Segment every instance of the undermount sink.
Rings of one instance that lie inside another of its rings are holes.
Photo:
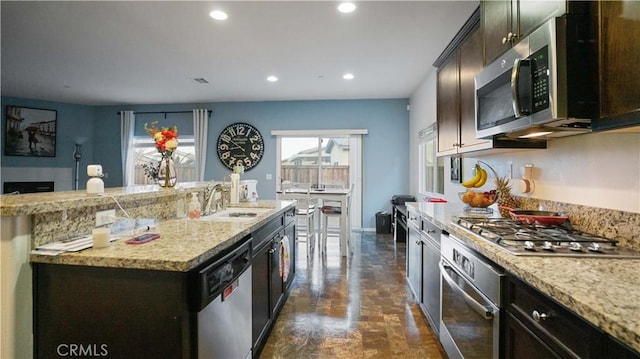
[[[252,208],[238,207],[236,208],[228,208],[224,210],[216,212],[207,216],[203,216],[198,220],[205,221],[251,221],[255,219],[262,214],[274,210],[271,208]]]

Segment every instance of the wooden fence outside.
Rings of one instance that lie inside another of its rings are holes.
[[[195,166],[182,167],[176,165],[177,174],[177,178],[178,182],[190,182],[195,181]],[[134,183],[137,184],[143,185],[152,184],[156,184],[155,180],[150,179],[145,176],[144,168],[140,165],[135,165]]]
[[[318,184],[318,165],[281,165],[281,176],[283,181]],[[349,166],[341,165],[335,166],[323,166],[321,176],[323,185],[328,186],[341,186],[345,188],[349,188]]]

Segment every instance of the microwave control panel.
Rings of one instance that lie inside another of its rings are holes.
[[[532,84],[533,86],[532,91],[533,95],[532,112],[535,113],[550,107],[549,106],[549,69],[548,48],[546,45],[545,47],[536,52],[529,57],[532,61],[532,77],[533,79]]]

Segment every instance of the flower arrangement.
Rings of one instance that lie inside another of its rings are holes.
[[[150,126],[145,122],[144,127],[145,131],[151,135],[155,142],[155,147],[162,156],[162,158],[155,174],[152,169],[148,171],[145,166],[145,172],[147,176],[156,176],[158,183],[161,187],[174,187],[177,181],[176,170],[172,157],[173,152],[177,149],[178,143],[178,131],[175,125],[171,128],[163,127],[158,130],[157,121],[153,121]]]
[[[178,131],[175,125],[171,128],[163,127],[159,130],[157,126],[157,121],[153,121],[149,127],[147,123],[144,124],[144,128],[146,132],[150,134],[154,140],[156,149],[160,152],[163,157],[171,157],[172,154],[176,149],[178,145]]]

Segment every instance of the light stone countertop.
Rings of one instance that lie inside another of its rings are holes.
[[[468,216],[463,210],[463,205],[456,203],[420,203],[412,202],[406,204],[411,210],[416,211],[500,266],[579,315],[597,327],[640,352],[640,259],[570,258],[566,257],[531,257],[515,256],[488,244],[475,235],[451,225],[452,219],[458,216]]]
[[[192,191],[203,191],[208,182],[187,182],[185,183],[179,183],[176,187],[170,188],[162,188],[156,185],[144,185],[116,188],[105,188],[105,196],[89,195],[84,191],[59,191],[53,192],[31,193],[16,195],[0,195],[0,215],[5,216],[15,216],[28,215],[80,208],[89,206],[106,205],[114,204],[110,196],[127,201],[132,201],[176,196],[178,194],[185,194]]]
[[[131,236],[112,242],[109,247],[97,249],[91,248],[78,252],[61,254],[56,256],[31,254],[30,258],[31,262],[76,265],[156,270],[177,271],[185,272],[198,266],[253,232],[261,226],[294,206],[296,202],[273,200],[261,200],[253,204],[245,203],[236,207],[272,208],[274,210],[261,213],[254,219],[247,221],[212,221],[188,219],[172,219],[159,222],[156,229],[152,229],[150,233],[159,233],[161,237],[157,239],[146,243],[135,245],[126,244],[125,240]]]

